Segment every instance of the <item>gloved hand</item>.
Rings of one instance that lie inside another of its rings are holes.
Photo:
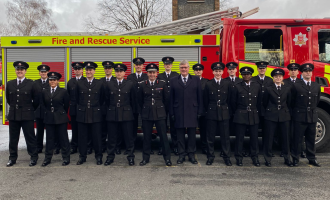
[[[175,120],[175,116],[173,115],[172,114],[171,118],[174,122]]]

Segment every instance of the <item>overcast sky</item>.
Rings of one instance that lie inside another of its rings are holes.
[[[330,0],[232,0],[232,7],[238,6],[243,13],[256,7],[260,8],[260,12],[249,17],[250,18],[319,18],[330,17]],[[47,6],[53,10],[53,18],[58,27],[60,32],[79,32],[84,31],[83,22],[84,17],[90,15],[97,15],[97,0],[47,0],[49,4]],[[0,21],[2,22],[6,21],[5,6],[5,2],[8,0],[0,0]]]

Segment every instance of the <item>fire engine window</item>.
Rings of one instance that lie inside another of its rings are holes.
[[[330,29],[326,29],[328,30],[319,30],[318,34],[319,50],[319,60],[322,61],[326,62],[330,62]]]
[[[270,63],[270,65],[279,66],[284,66],[283,42],[283,38],[282,40],[283,35],[282,30],[278,29],[247,29],[244,31],[245,49],[245,60],[253,62],[266,61]]]

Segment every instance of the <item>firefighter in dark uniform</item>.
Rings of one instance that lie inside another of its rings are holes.
[[[106,119],[108,127],[107,128],[108,133],[107,152],[108,156],[106,161],[104,165],[109,165],[114,162],[117,139],[120,130],[123,135],[123,138],[125,142],[126,147],[128,164],[131,166],[135,164],[134,159],[135,158],[134,151],[134,147],[135,137],[133,131],[134,117],[133,113],[137,113],[136,96],[136,87],[132,81],[126,80],[124,79],[125,71],[127,70],[127,66],[124,64],[115,64],[114,66],[116,78],[116,81],[110,82],[105,90],[106,94],[106,98],[107,112]]]
[[[265,91],[263,95],[263,105],[265,109],[265,131],[263,149],[265,161],[265,165],[271,168],[272,152],[272,148],[274,135],[277,129],[280,129],[282,147],[282,151],[284,159],[284,163],[290,167],[293,167],[291,159],[289,140],[290,132],[291,114],[290,116],[291,104],[291,86],[283,83],[283,77],[285,73],[283,69],[275,69],[270,73],[273,78],[274,82],[271,86],[266,87]]]
[[[78,160],[77,165],[80,165],[86,162],[87,152],[88,134],[91,134],[92,138],[92,142],[95,153],[96,162],[97,166],[102,164],[102,147],[101,143],[102,131],[102,125],[103,117],[101,109],[104,101],[104,89],[103,82],[94,78],[95,70],[98,67],[96,63],[88,61],[83,63],[86,71],[86,79],[78,82],[76,87],[76,91],[75,100],[77,107],[77,111],[76,120],[78,123],[78,129],[79,133],[78,138],[78,146],[80,155]]]
[[[149,162],[150,158],[151,146],[151,139],[153,127],[154,123],[159,136],[162,149],[162,153],[167,166],[171,166],[171,152],[170,147],[168,141],[166,130],[166,107],[168,106],[169,98],[169,94],[167,86],[165,81],[157,79],[157,73],[159,69],[157,65],[153,63],[151,63],[146,66],[146,69],[149,79],[145,81],[140,82],[139,85],[138,97],[139,109],[141,116],[142,120],[143,138],[143,159],[140,163],[141,166],[145,165]]]
[[[222,62],[216,62],[211,65],[211,69],[213,70],[214,78],[206,83],[205,89],[203,95],[203,99],[204,107],[206,114],[205,118],[207,130],[206,131],[208,151],[206,165],[212,165],[215,157],[214,152],[214,145],[216,133],[219,132],[220,134],[221,144],[223,155],[224,162],[228,166],[232,166],[230,159],[230,133],[229,129],[230,109],[229,110],[232,86],[230,82],[221,78],[224,70],[225,66]]]
[[[203,113],[201,117],[198,120],[199,129],[200,133],[201,145],[202,152],[203,154],[207,154],[207,145],[206,130],[206,126],[205,113]],[[192,66],[195,76],[199,77],[200,79],[201,86],[202,90],[202,94],[204,92],[205,86],[208,81],[209,80],[202,77],[204,66],[201,64],[198,63]]]
[[[112,76],[112,74],[114,63],[111,61],[105,61],[101,63],[104,68],[104,71],[106,76],[102,78],[100,78],[100,81],[102,81],[104,85],[104,88],[106,88],[107,83],[109,83],[111,81],[116,81],[116,78]],[[107,123],[105,119],[106,115],[106,106],[105,101],[102,107],[103,118],[104,120],[102,124],[102,152],[105,152],[107,147]],[[117,145],[116,152],[116,154],[121,154],[120,149]]]
[[[78,145],[78,124],[76,120],[76,105],[74,101],[75,97],[76,86],[79,81],[84,81],[86,78],[82,76],[83,70],[83,63],[77,62],[75,62],[70,65],[72,66],[74,71],[75,77],[70,79],[67,84],[67,92],[69,93],[70,99],[70,104],[69,113],[71,120],[72,137],[71,142],[71,154],[77,153]]]
[[[272,78],[269,77],[265,75],[265,74],[267,70],[267,65],[269,65],[269,63],[264,61],[259,61],[261,62],[256,62],[255,65],[257,66],[258,74],[258,75],[252,78],[251,77],[251,82],[257,82],[260,86],[262,91],[262,95],[264,94],[265,88],[270,86],[274,83],[273,82]],[[264,118],[265,110],[263,106],[261,106],[261,110],[259,114],[259,127],[263,130],[265,129],[264,124]],[[262,143],[264,144],[264,135],[266,134],[268,134],[263,131],[262,140],[263,141]],[[261,95],[261,100],[263,99]],[[262,102],[261,102],[262,104],[264,103]],[[274,156],[274,154],[271,155]]]
[[[49,87],[49,82],[47,76],[47,74],[50,69],[51,68],[47,65],[39,65],[37,68],[39,72],[40,78],[40,79],[34,81],[34,85],[35,89],[38,93],[37,93],[40,97],[36,99],[38,107],[35,111],[36,131],[38,153],[42,153],[43,147],[44,133],[45,125],[43,122],[45,110],[40,104],[41,93],[44,89],[48,89]]]
[[[18,144],[20,136],[20,132],[21,128],[22,128],[27,145],[27,149],[28,153],[31,157],[29,166],[33,166],[37,164],[38,156],[37,144],[37,140],[34,131],[34,111],[37,106],[35,99],[39,97],[34,89],[34,84],[32,80],[25,78],[26,71],[29,67],[28,63],[21,61],[17,61],[12,64],[14,65],[17,78],[13,80],[7,82],[6,93],[6,99],[9,106],[9,112],[7,118],[9,121],[9,154],[10,152],[9,160],[7,164],[7,167],[13,166],[16,162],[18,155]]]
[[[320,166],[316,159],[315,154],[316,149],[315,146],[316,124],[318,120],[318,115],[317,106],[320,100],[320,92],[321,94],[320,86],[318,83],[311,81],[312,73],[315,65],[308,63],[304,63],[306,64],[301,65],[299,69],[304,80],[300,82],[293,85],[292,90],[293,101],[292,102],[292,115],[294,126],[294,140],[293,138],[294,145],[293,152],[292,150],[293,164],[294,166],[298,166],[299,162],[299,156],[301,152],[301,147],[303,136],[305,136],[306,150],[306,156],[309,161],[309,164],[319,167]]]
[[[232,89],[236,83],[238,83],[242,82],[242,79],[236,76],[237,71],[238,63],[234,62],[230,62],[226,64],[227,70],[229,76],[223,79],[229,81],[230,81],[231,85]],[[232,115],[229,121],[229,127],[230,135],[235,135],[234,125],[233,121],[233,117]],[[249,156],[247,152],[245,151],[243,151],[243,155],[244,157],[248,157]],[[223,157],[223,153],[221,150],[220,155],[220,157]]]
[[[49,72],[47,75],[49,79],[49,83],[50,87],[42,91],[41,103],[45,109],[45,113],[44,122],[46,126],[46,145],[45,158],[42,164],[43,168],[44,167],[50,164],[52,159],[54,148],[55,150],[55,135],[57,135],[59,140],[63,161],[61,166],[67,166],[70,162],[70,145],[67,130],[67,124],[69,120],[67,113],[69,108],[70,97],[66,89],[60,88],[58,84],[62,76],[60,73],[54,72]]]
[[[238,166],[242,166],[243,155],[242,154],[243,150],[244,136],[247,128],[250,136],[250,155],[254,165],[258,167],[261,165],[258,159],[259,148],[258,141],[258,135],[259,115],[261,103],[261,88],[259,84],[250,80],[254,71],[251,67],[243,67],[239,70],[244,80],[240,83],[237,83],[233,89],[232,93],[231,102],[234,115],[233,121],[235,125],[236,140],[235,143],[235,153],[236,163]]]
[[[158,78],[159,80],[163,80],[166,82],[168,89],[168,93],[170,90],[170,80],[171,78],[179,76],[179,73],[172,71],[172,65],[174,61],[174,58],[172,57],[163,57],[162,60],[165,70],[163,73],[159,73]],[[173,152],[175,155],[179,155],[177,144],[177,137],[176,130],[174,126],[174,122],[170,116],[169,118],[169,110],[166,110],[167,114],[165,115],[167,116],[166,123],[167,123],[169,119],[169,123],[170,122],[169,126],[170,134],[171,134],[172,148]],[[161,152],[157,153],[159,154],[163,153]],[[168,123],[167,126],[168,128]]]
[[[137,88],[136,91],[138,90],[138,82],[140,82],[148,79],[148,78],[147,74],[143,73],[142,70],[144,66],[145,61],[143,58],[139,57],[133,59],[133,60],[135,71],[136,72],[127,76],[127,80],[128,80],[132,81],[135,87]],[[136,140],[137,134],[138,125],[139,113],[134,113],[134,125],[133,127],[134,141]],[[125,155],[127,152],[126,150]],[[137,110],[136,112],[138,112]]]
[[[292,63],[287,66],[287,69],[288,67],[290,77],[284,80],[283,82],[288,85],[293,86],[293,84],[301,82],[303,82],[302,79],[301,79],[297,77],[299,73],[299,69],[300,65],[296,63]],[[291,128],[290,137],[291,149],[293,149],[293,137],[294,129],[293,131],[294,126],[293,125],[293,121],[291,121]],[[305,148],[306,148],[304,141],[302,141],[302,146],[301,155],[299,155],[303,158],[306,158]]]

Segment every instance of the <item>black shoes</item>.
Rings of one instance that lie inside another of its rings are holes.
[[[227,166],[232,166],[232,164],[230,160],[231,159],[225,159],[224,161]]]
[[[120,155],[121,153],[121,149],[116,149],[115,151],[116,155]]]
[[[96,161],[97,166],[98,165],[102,165],[103,164],[102,159],[103,158],[97,158]]]
[[[220,157],[223,157],[224,155],[223,151],[220,152]]]
[[[243,154],[242,152],[243,157],[250,157],[250,153],[244,151]]]
[[[149,164],[149,160],[143,160],[138,164],[141,166],[143,166],[147,164],[148,162]]]
[[[78,163],[77,161],[77,165],[82,165],[85,161],[86,163],[86,159],[82,158],[79,158]]]
[[[90,148],[87,149],[87,153],[88,155],[92,154],[93,150]]]
[[[182,164],[185,160],[185,158],[183,157],[179,157],[178,161],[177,159],[177,164]]]
[[[311,160],[310,159],[309,164],[317,167],[321,167],[321,165],[315,160]]]
[[[179,155],[178,149],[176,148],[177,147],[173,148],[173,151],[175,155]]]
[[[236,160],[236,165],[239,166],[243,166],[242,160]]]
[[[31,160],[29,166],[35,166],[37,164],[37,160]]]
[[[74,154],[77,153],[77,149],[75,148],[71,148],[70,153],[70,154]]]
[[[9,167],[14,166],[12,165],[16,164],[16,160],[9,160],[6,166]]]
[[[271,167],[271,162],[267,162],[266,160],[265,164],[267,167]]]
[[[285,164],[289,167],[293,167],[293,163],[288,159],[285,159],[284,165]]]
[[[135,165],[134,159],[129,159],[128,162],[129,166],[131,166]]]
[[[66,166],[70,164],[70,161],[69,160],[65,160],[62,162],[62,166]]]
[[[188,159],[192,164],[198,164],[197,160],[193,157],[192,157]]]
[[[172,164],[171,160],[166,160],[165,162],[166,166],[172,166]]]
[[[212,165],[214,161],[214,159],[212,158],[208,158],[206,162],[206,165]]]
[[[163,155],[163,151],[162,148],[159,148],[159,150],[157,154],[159,155]]]
[[[50,161],[45,161],[42,163],[42,167],[44,167],[50,164],[52,162]]]
[[[106,166],[107,166],[113,163],[114,161],[114,159],[110,159],[108,157],[104,164]]]
[[[293,166],[295,166],[295,167],[299,165],[299,160],[295,159],[293,159]]]
[[[302,158],[306,158],[306,154],[305,151],[302,151],[300,157]]]
[[[60,149],[55,149],[54,151],[54,155],[58,155],[60,153]]]
[[[252,158],[253,164],[254,166],[259,167],[260,166],[260,162],[259,162],[258,158],[254,158],[253,160]]]

